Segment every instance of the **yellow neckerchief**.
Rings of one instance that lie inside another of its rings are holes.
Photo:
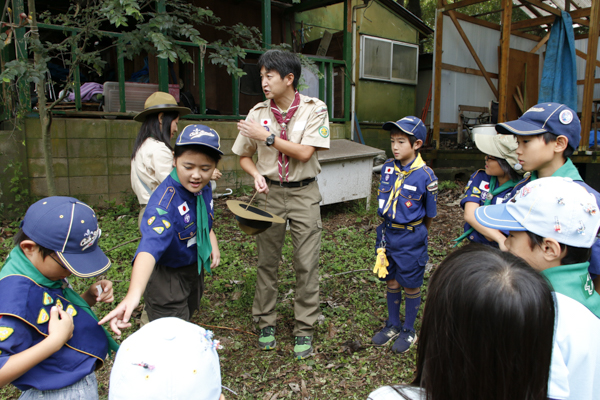
[[[413,172],[421,168],[426,165],[422,159],[419,153],[416,158],[413,162],[409,170],[405,171],[401,170],[394,161],[394,168],[395,172],[398,177],[395,182],[394,187],[383,210],[383,214],[385,214],[393,203],[392,209],[393,211],[392,219],[395,219],[396,211],[397,200],[399,196],[401,191],[401,187],[406,178]]]

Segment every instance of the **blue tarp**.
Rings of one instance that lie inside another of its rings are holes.
[[[576,111],[577,109],[577,93],[576,54],[571,16],[567,12],[561,11],[562,17],[557,16],[551,30],[550,38],[547,43],[546,53],[543,70],[538,102],[554,102],[564,104]]]

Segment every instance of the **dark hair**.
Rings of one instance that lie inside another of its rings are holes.
[[[200,153],[205,155],[212,159],[215,163],[217,165],[221,158],[221,154],[216,150],[212,148],[206,146],[200,145],[184,145],[180,146],[175,146],[174,151],[174,159],[176,159],[180,156],[187,151],[190,151],[196,153]]]
[[[263,66],[267,72],[272,71],[278,72],[282,80],[291,72],[294,76],[293,85],[294,91],[298,87],[298,83],[301,75],[301,69],[302,71],[300,60],[296,54],[290,52],[278,50],[268,50],[259,57],[258,64],[258,68],[262,69]]]
[[[31,240],[23,231],[22,227],[18,232],[13,238],[13,242],[15,246],[20,246],[21,242],[25,241],[26,240]],[[55,252],[52,250],[46,248],[36,243],[38,247],[43,259]]]
[[[582,263],[589,261],[592,252],[591,248],[584,248],[566,245],[562,243],[558,243],[560,244],[561,253],[566,250],[566,255],[560,260],[562,265],[566,265]],[[526,231],[527,234],[530,240],[529,245],[532,251],[536,246],[541,246],[544,238],[530,231]]]
[[[505,159],[499,158],[495,158],[505,175],[508,175],[509,179],[513,181],[519,181],[521,180],[521,176],[511,167]]]
[[[450,254],[439,266],[430,279],[417,352],[417,372],[413,385],[422,386],[431,400],[476,400],[491,398],[495,400],[547,400],[547,393],[554,331],[555,309],[552,295],[548,282],[522,259],[511,254],[480,244],[469,244]]]
[[[413,147],[414,143],[418,140],[416,136],[407,134],[403,131],[399,129],[393,127],[390,131],[390,136],[394,134],[400,134],[407,138],[408,138],[411,148]],[[415,155],[419,154],[419,149],[415,150]]]
[[[154,113],[147,116],[142,125],[134,143],[131,159],[133,160],[142,144],[150,137],[162,142],[171,150],[173,150],[170,142],[171,140],[171,127],[172,121],[179,117],[179,113],[171,111],[172,112],[164,112],[162,122],[162,128],[158,117],[159,112]]]
[[[556,141],[558,136],[560,136],[561,135],[556,135],[552,133],[548,132],[538,135],[541,136],[546,144]],[[563,153],[563,158],[564,156],[565,160],[570,157],[573,154],[574,150],[569,144],[566,149],[565,149]]]

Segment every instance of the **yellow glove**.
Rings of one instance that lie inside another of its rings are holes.
[[[384,248],[378,248],[377,253],[375,266],[372,272],[377,274],[379,278],[383,278],[388,275],[387,266],[390,266],[385,253],[386,249]]]

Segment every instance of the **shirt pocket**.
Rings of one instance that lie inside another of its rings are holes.
[[[392,190],[392,184],[387,184],[381,183],[378,192],[378,209],[382,211],[384,207],[388,200]]]
[[[196,225],[194,224],[193,226],[189,228],[184,230],[185,231],[178,232],[179,239],[182,240],[188,240],[196,236]]]
[[[414,186],[415,190],[412,190],[408,188],[403,184],[401,189],[400,196],[412,201],[415,201],[420,202],[424,194],[419,191],[418,187]]]

